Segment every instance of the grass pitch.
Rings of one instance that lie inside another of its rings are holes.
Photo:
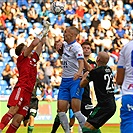
[[[106,125],[102,127],[101,130],[102,133],[120,133],[119,125]],[[44,126],[40,126],[36,125],[38,126],[35,125],[35,127],[33,131],[33,133],[50,133],[52,128],[52,124],[51,126],[42,125]],[[27,133],[27,127],[25,127],[21,126],[18,130],[17,133]],[[64,132],[61,126],[60,126],[56,133],[64,133]],[[74,127],[74,132],[72,133],[78,133],[78,127],[76,124]],[[1,133],[5,133],[6,129],[5,130]]]

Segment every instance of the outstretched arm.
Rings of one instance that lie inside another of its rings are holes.
[[[93,68],[92,67],[87,61],[88,60],[84,59],[84,68],[88,71],[90,72]]]

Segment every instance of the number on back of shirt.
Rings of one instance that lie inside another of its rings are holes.
[[[113,77],[112,74],[105,74],[104,76],[104,80],[106,80],[107,81],[106,90],[109,90],[114,89],[114,85],[112,79],[113,81]]]

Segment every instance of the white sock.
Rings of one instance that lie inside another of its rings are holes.
[[[60,112],[58,113],[61,124],[65,132],[66,133],[70,133],[69,126],[68,119],[65,112]]]
[[[74,114],[78,121],[82,129],[83,125],[84,126],[86,119],[85,121],[85,116],[80,112],[82,111],[77,111],[79,112],[75,112]]]

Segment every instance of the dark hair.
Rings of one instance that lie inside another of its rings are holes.
[[[25,45],[26,44],[22,43],[18,45],[15,50],[15,54],[18,56],[21,54],[22,50]]]
[[[81,46],[86,45],[92,46],[91,45],[89,41],[86,41],[82,43]]]

